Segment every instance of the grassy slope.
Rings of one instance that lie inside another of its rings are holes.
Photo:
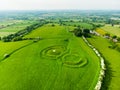
[[[40,41],[23,48],[19,50],[14,53],[8,58],[1,62],[0,63],[0,90],[8,90],[6,89],[13,90],[50,90],[54,90],[52,89],[59,90],[89,90],[87,89],[93,90],[97,81],[98,76],[100,67],[98,58],[95,54],[84,42],[81,38],[77,38],[68,32],[67,32],[65,27],[56,25],[55,27],[51,27],[50,25],[46,25],[33,31],[33,32],[26,36],[27,37],[37,37],[39,36],[44,38]],[[67,50],[68,50],[67,54],[72,53],[72,54],[76,54],[82,57],[86,57],[88,60],[88,64],[85,66],[79,68],[75,68],[64,66],[62,60],[63,58],[61,57],[55,60],[52,60],[48,58],[42,58],[40,54],[42,50],[46,48],[55,45],[62,45],[67,46]],[[11,47],[11,51],[12,49],[12,44],[17,48],[13,42],[11,45],[8,43]],[[63,40],[65,39],[69,39],[69,41],[67,42]],[[25,42],[19,42],[21,43],[20,45],[24,43]]]
[[[4,43],[0,41],[0,60],[3,59],[5,54],[8,54],[17,49],[21,47],[30,43],[32,42],[30,41],[26,41],[12,42]]]
[[[110,25],[104,25],[106,26],[102,27],[103,30],[111,34],[112,35],[116,35],[120,37],[120,29],[118,25],[116,25],[113,27]]]
[[[120,53],[115,50],[109,48],[107,47],[111,45],[108,40],[105,39],[100,37],[96,37],[92,38],[87,39],[100,51],[105,58],[108,63],[109,63],[109,67],[112,69],[109,71],[112,71],[107,73],[111,73],[111,75],[107,75],[106,79],[107,77],[105,84],[106,82],[106,86],[110,81],[110,87],[109,85],[108,88],[108,90],[120,90],[120,87],[118,82],[120,82],[120,77],[119,79],[120,73],[120,69],[119,71],[120,65]],[[103,90],[107,90],[107,89],[103,89]],[[111,83],[110,80],[110,78],[111,79]]]

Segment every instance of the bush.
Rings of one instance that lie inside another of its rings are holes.
[[[119,37],[117,39],[120,43],[120,37]]]
[[[4,58],[7,58],[11,55],[8,54],[4,54]]]
[[[20,36],[18,36],[14,38],[13,37],[12,41],[21,41],[22,39],[22,37]]]
[[[115,35],[111,37],[114,39],[116,39],[118,37]]]
[[[50,25],[53,27],[56,25],[54,24]]]
[[[120,52],[120,47],[117,47],[116,50]]]
[[[9,42],[11,40],[6,36],[4,36],[4,37],[0,39],[4,42]]]
[[[112,49],[114,49],[119,45],[114,44],[110,46],[107,46]]]

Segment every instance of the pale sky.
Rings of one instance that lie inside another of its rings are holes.
[[[44,10],[55,9],[53,10],[58,9],[72,9],[87,10],[101,10],[105,9],[103,10],[108,9],[106,10],[115,9],[120,10],[120,0],[0,0],[0,10],[42,10],[46,9]]]

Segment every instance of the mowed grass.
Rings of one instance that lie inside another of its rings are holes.
[[[120,65],[120,53],[117,51],[113,49],[108,48],[108,46],[109,46],[111,45],[109,41],[101,37],[92,37],[94,38],[90,38],[88,39],[91,44],[92,42],[93,46],[94,46],[101,52],[105,59],[109,67],[106,72],[107,72],[107,73],[104,85],[102,86],[106,85],[105,86],[104,88],[104,89],[101,90],[120,90],[120,86],[118,82],[120,82],[120,69],[119,71]],[[105,87],[109,87],[107,88],[105,88]]]
[[[10,26],[8,26],[4,28],[0,29],[0,36],[6,36],[10,34],[12,34],[19,31],[24,29],[28,26],[32,25],[32,24],[36,22],[34,21],[28,21],[30,20],[23,21],[19,20],[21,21],[14,23],[10,25],[9,24],[8,22],[8,25]]]
[[[71,35],[70,36],[68,32],[69,28],[70,28],[72,27],[67,27],[61,26],[58,24],[57,24],[54,26],[51,25],[53,24],[48,24],[42,27],[39,27],[39,28],[35,30],[31,33],[25,36],[25,38],[29,38],[33,37],[31,38],[40,37],[44,39],[57,38],[55,37],[60,38],[58,37],[62,38],[66,38],[64,37],[68,38],[72,36]]]
[[[86,44],[83,40],[82,38],[78,38],[74,36],[73,35],[72,33],[68,32],[67,28],[63,26],[60,26],[56,24],[53,28],[50,23],[46,25],[41,27],[33,31],[28,35],[27,34],[26,38],[31,37],[42,37],[43,39],[37,42],[35,42],[25,47],[20,49],[15,52],[9,57],[4,60],[4,61],[0,62],[0,90],[94,90],[94,88],[97,82],[100,69],[100,63],[99,59],[96,55]],[[73,62],[72,66],[69,64],[68,66],[64,65],[64,57],[68,55],[73,55],[77,56],[77,58],[75,56],[74,59],[76,59],[81,58],[84,62],[84,58],[87,62],[84,66],[78,67],[72,67],[75,62],[73,59],[72,61],[70,56],[70,61]],[[5,47],[8,48],[11,50],[6,53],[10,53],[13,49],[12,48],[22,45],[22,46],[31,43],[31,41],[24,41],[20,42],[11,42],[11,46],[10,43],[6,43],[8,46],[7,45],[5,46],[3,42],[1,42],[2,46],[3,49]],[[11,47],[9,48],[10,44]]]
[[[106,25],[103,27],[101,29],[108,33],[110,33],[112,35],[118,35],[116,36],[120,37],[120,26],[118,25],[116,25],[112,26],[108,24],[109,25]]]
[[[19,48],[28,44],[32,42],[30,41],[26,41],[12,42],[5,43],[1,41],[0,42],[0,60],[3,59],[5,54],[8,54]]]

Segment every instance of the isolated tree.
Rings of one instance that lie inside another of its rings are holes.
[[[50,25],[53,27],[56,25],[54,24]]]
[[[111,26],[113,27],[114,25],[112,22]]]

